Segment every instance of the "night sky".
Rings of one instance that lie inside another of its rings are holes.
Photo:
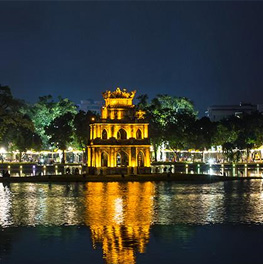
[[[0,84],[9,85],[14,95],[30,102],[35,102],[38,97],[49,94],[66,97],[78,103],[82,99],[91,98],[101,100],[101,92],[107,89],[113,89],[118,86],[131,90],[136,89],[138,94],[148,93],[150,97],[163,93],[191,98],[202,116],[207,106],[215,104],[237,104],[241,101],[255,103],[263,103],[263,2],[0,2]]]

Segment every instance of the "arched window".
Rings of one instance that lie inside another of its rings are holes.
[[[140,129],[138,129],[136,133],[136,139],[142,139],[142,133]]]
[[[123,129],[122,128],[118,131],[117,135],[117,139],[127,139],[127,132]]]
[[[102,139],[107,139],[107,131],[104,129],[102,132]]]
[[[117,153],[116,160],[116,166],[119,167],[127,167],[129,165],[129,161],[128,156],[124,151],[119,151],[121,152]]]
[[[144,156],[142,152],[140,151],[137,157],[137,163],[138,167],[144,167]]]
[[[101,157],[101,167],[108,167],[108,154],[106,152],[102,152]]]

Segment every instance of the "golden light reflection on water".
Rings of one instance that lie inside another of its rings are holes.
[[[137,253],[144,253],[150,240],[150,232],[154,232],[153,225],[159,225],[161,231],[157,236],[155,232],[155,239],[163,235],[173,239],[175,235],[184,230],[183,225],[202,224],[235,223],[252,223],[263,224],[263,190],[262,181],[237,181],[224,183],[204,184],[154,183],[149,182],[143,183],[136,182],[124,183],[94,183],[76,184],[46,184],[18,183],[7,186],[0,184],[0,226],[4,228],[12,226],[62,226],[77,226],[84,225],[90,227],[92,244],[94,249],[102,250],[105,263],[136,263],[135,257]],[[164,226],[175,226],[176,233],[166,232]]]
[[[86,225],[90,226],[93,244],[94,249],[98,244],[102,244],[103,256],[107,263],[136,263],[135,256],[136,251],[144,254],[146,245],[148,243],[150,234],[150,227],[153,217],[153,199],[155,192],[155,185],[150,182],[145,183],[129,183],[125,185],[118,183],[87,183],[86,198],[86,216],[85,221]]]

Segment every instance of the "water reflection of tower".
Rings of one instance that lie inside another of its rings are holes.
[[[153,215],[153,198],[155,191],[155,184],[148,182],[146,183],[129,183],[125,184],[119,183],[87,183],[86,198],[86,214],[85,223],[90,226],[93,245],[94,249],[101,245],[106,263],[127,263],[131,264],[136,262],[135,255],[137,251],[141,253],[145,252],[145,247],[149,240],[150,232],[150,227]]]

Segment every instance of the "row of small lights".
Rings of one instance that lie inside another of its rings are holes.
[[[55,174],[57,174],[58,170],[58,165],[55,165]],[[34,173],[36,169],[36,165],[33,165],[32,167],[33,171]],[[80,168],[78,169],[80,170],[80,174],[81,174],[82,168],[82,166],[80,165],[76,167]],[[20,173],[22,173],[23,167],[22,165],[19,166],[20,169]],[[44,173],[46,173],[46,165],[43,165]],[[8,170],[10,174],[11,168],[11,167],[12,166],[8,165]],[[75,167],[77,166],[73,166]]]

